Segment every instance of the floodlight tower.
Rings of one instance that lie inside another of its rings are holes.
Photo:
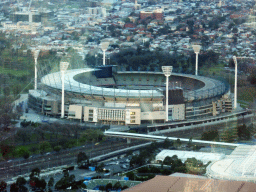
[[[169,83],[169,77],[171,74],[173,67],[174,66],[162,66],[162,70],[164,74],[166,77],[166,122],[168,122],[168,99]]]
[[[238,108],[237,107],[237,57],[235,56],[233,56],[233,58],[235,66],[235,78],[234,93],[234,109]]]
[[[64,118],[64,78],[65,72],[67,69],[69,65],[69,62],[60,62],[60,68],[62,80],[62,96],[61,111],[61,118]]]
[[[35,63],[35,71],[34,86],[34,90],[37,90],[37,60],[40,52],[41,51],[36,49],[32,51],[34,57]]]
[[[101,44],[101,48],[103,52],[103,66],[105,66],[105,53],[110,43],[107,41],[106,42],[102,42]]]
[[[253,57],[239,57],[233,56],[233,60],[235,65],[235,78],[234,93],[234,109],[238,108],[237,107],[237,69],[238,65],[237,63],[237,59],[246,59],[244,58],[255,60]]]
[[[198,55],[200,51],[201,47],[200,45],[192,45],[194,51],[196,55],[196,61],[195,74],[197,77],[198,73]]]

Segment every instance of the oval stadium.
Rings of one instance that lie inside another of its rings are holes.
[[[65,118],[72,119],[82,122],[88,122],[117,125],[138,125],[147,123],[162,123],[166,122],[166,77],[162,72],[140,71],[118,71],[116,66],[100,66],[95,68],[89,68],[66,70],[64,77],[65,113]],[[229,93],[229,86],[220,81],[205,77],[185,74],[173,73],[169,77],[168,100],[168,121],[180,121],[190,119],[197,119],[210,116],[215,116],[219,114],[232,111],[232,99]],[[41,77],[40,90],[30,90],[28,103],[29,107],[44,115],[59,117],[61,113],[61,106],[62,84],[61,72],[54,72]]]

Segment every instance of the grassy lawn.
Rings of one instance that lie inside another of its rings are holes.
[[[241,107],[246,108],[250,105],[249,104],[248,102],[238,100],[238,104],[239,103]]]
[[[237,96],[239,101],[238,101],[242,107],[248,107],[249,103],[253,101],[256,95],[256,88],[255,86],[251,86],[249,82],[246,80],[245,76],[238,75],[238,87]],[[226,79],[226,81],[230,83],[231,92],[233,93],[234,91],[234,74],[232,73],[228,73],[224,71],[224,64],[223,64],[216,65],[218,66],[207,68],[202,67],[201,71],[204,76],[212,76],[214,73],[214,76],[219,77]]]
[[[11,69],[5,69],[7,68],[0,67],[0,74],[7,74],[12,75],[17,77],[21,77],[29,75],[29,71],[18,71]]]
[[[246,104],[246,102],[253,102],[254,99],[256,95],[256,87],[239,87],[238,90],[237,95],[239,100],[246,101],[241,103],[243,104]]]
[[[219,76],[222,71],[223,73],[224,68],[224,64],[219,64],[216,66],[208,68],[204,67],[201,69],[200,69],[203,74],[203,75],[207,76],[208,75],[213,75],[213,73],[218,76]]]

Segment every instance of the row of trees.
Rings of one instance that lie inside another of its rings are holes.
[[[167,156],[164,160],[163,163],[164,165],[168,165],[170,166],[170,170],[173,174],[175,172],[186,173],[187,171],[185,163],[181,163],[183,162],[179,159],[178,159],[177,155],[175,155],[171,157]]]
[[[105,139],[103,132],[99,129],[91,129],[85,126],[80,126],[76,124],[71,125],[69,124],[60,124],[56,123],[52,124],[41,124],[30,122],[23,122],[22,124],[25,128],[20,128],[15,135],[6,142],[0,142],[0,151],[4,158],[11,157],[21,157],[28,158],[31,154],[40,153],[44,153],[52,151],[58,152],[63,149],[71,148],[79,145],[83,145],[87,143],[91,144],[97,142],[104,141]],[[15,141],[15,146],[11,144],[10,145],[10,141]]]
[[[138,45],[137,50],[133,49],[126,49],[114,54],[110,55],[110,60],[112,65],[116,65],[122,67],[126,67],[127,70],[148,70],[153,71],[156,69],[160,70],[162,65],[172,65],[174,68],[174,72],[189,73],[193,73],[194,69],[195,59],[195,54],[191,52],[191,54],[187,55],[182,55],[176,54],[170,55],[169,52],[163,51],[165,50],[158,49],[152,52],[147,49],[143,49]],[[199,59],[199,67],[204,65],[204,67],[209,67],[215,65],[219,62],[219,54],[212,51],[208,51],[206,52],[201,52]],[[86,59],[88,64],[95,65],[101,61],[101,55],[99,59],[93,55],[87,55]]]
[[[9,98],[1,96],[0,97],[0,132],[3,131],[7,131],[8,127],[9,126],[10,126],[12,122],[16,121],[21,116],[21,112],[22,110],[18,105],[15,109],[17,110],[14,110],[14,106],[12,102],[13,101],[12,98],[9,97]]]
[[[89,127],[85,126],[81,126],[77,124],[61,124],[57,123],[49,124],[41,124],[30,122],[26,122],[26,121],[20,124],[25,128],[19,130],[15,138],[16,142],[22,142],[22,144],[30,144],[30,142],[46,141],[51,141],[56,140],[62,138],[71,139],[79,139],[80,142],[96,142],[104,140],[104,136],[102,132],[102,129],[90,129]],[[31,139],[32,134],[34,139]]]
[[[185,173],[187,172],[186,164],[181,161],[181,160],[175,155],[171,157],[167,156],[164,160],[161,165],[161,167],[150,166],[148,167],[142,167],[135,171],[131,171],[127,173],[126,174],[127,177],[132,180],[143,181],[148,180],[154,177],[156,174],[169,175],[176,172]]]
[[[218,130],[214,130],[206,131],[202,133],[201,138],[203,140],[214,141],[218,141],[220,140],[228,142],[232,142],[244,140],[249,140],[255,135],[256,131],[256,129],[254,125],[252,124],[248,125],[242,124],[244,125],[239,125],[235,128],[230,128],[224,129],[220,134]]]
[[[52,187],[54,186],[54,180],[52,176],[47,183],[45,180],[46,179],[40,179],[40,170],[37,168],[36,168],[32,170],[28,181],[23,177],[18,177],[15,183],[12,183],[10,186],[10,192],[24,192],[28,191],[28,186],[34,191],[43,191],[47,190],[48,191],[52,191]],[[3,181],[1,181],[0,184],[0,191],[3,192],[7,192],[7,183]]]
[[[103,185],[99,186],[99,190],[108,192],[111,191],[119,191],[124,190],[128,188],[128,186],[124,185],[123,187],[119,181],[117,182],[113,185],[111,184],[113,183],[108,183],[107,185]]]
[[[68,188],[72,190],[85,189],[87,185],[83,184],[83,180],[77,181],[75,180],[75,176],[73,175],[69,175],[69,171],[64,171],[64,174],[62,178],[54,184],[54,178],[52,177],[51,176],[47,183],[44,178],[40,178],[40,169],[36,168],[35,168],[31,171],[28,182],[24,177],[18,177],[15,183],[12,183],[10,187],[10,192],[24,192],[29,191],[28,187],[33,191],[47,191],[49,192],[54,190],[54,189],[59,191],[61,190],[65,190]],[[3,181],[0,181],[0,191],[3,192],[7,192],[7,183]]]
[[[25,46],[19,47],[18,47],[17,43],[17,39],[15,37],[11,37],[8,39],[6,38],[4,33],[0,33],[0,45],[1,43],[0,50],[0,78],[1,84],[0,89],[0,93],[5,95],[6,96],[12,95],[16,97],[22,90],[22,88],[26,87],[26,85],[30,83],[30,82],[33,77],[33,72],[32,74],[34,62],[33,57],[29,50],[27,54],[24,54],[26,50],[27,50]]]
[[[55,185],[55,190],[59,190],[57,191],[69,189],[73,190],[84,189],[86,188],[86,185],[82,182],[85,180],[76,181],[75,179],[75,175],[69,175],[69,172],[68,171],[64,171],[64,175]]]
[[[168,149],[169,147],[173,146],[173,142],[169,141],[171,140],[166,139],[165,141],[160,143],[152,142],[150,146],[146,147],[145,148],[140,150],[139,155],[133,155],[130,161],[130,166],[132,167],[136,167],[144,165],[149,163],[154,159],[157,149],[162,148]]]

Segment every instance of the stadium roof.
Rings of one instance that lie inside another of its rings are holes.
[[[106,88],[94,86],[86,84],[83,84],[79,82],[74,80],[74,76],[82,73],[91,72],[92,72],[98,69],[87,68],[83,68],[85,69],[80,69],[70,70],[66,71],[65,76],[64,82],[65,84],[65,91],[67,91],[85,94],[92,95],[97,95],[114,97],[139,97],[137,98],[144,97],[163,97],[163,95],[161,92],[154,90],[130,90],[124,89]],[[61,72],[57,72],[46,75],[42,78],[41,82],[46,85],[56,89],[62,89],[61,74]]]
[[[90,84],[84,84],[74,80],[74,76],[83,73],[91,73],[99,69],[88,68],[79,69],[67,70],[65,74],[65,80],[64,78],[65,87],[65,91],[73,92],[79,94],[104,96],[108,97],[141,98],[163,98],[164,96],[162,92],[154,89],[142,90],[119,89],[113,88],[106,88],[98,86],[88,85]],[[220,94],[221,91],[224,91],[222,85],[223,83],[217,80],[212,79],[204,77],[185,74],[172,73],[171,76],[176,76],[198,80],[204,83],[204,85],[201,89],[185,92],[183,96],[189,100],[194,100],[196,96],[202,98],[206,98],[210,95],[212,96]],[[56,72],[44,76],[41,80],[42,83],[52,88],[62,90],[61,72]],[[125,72],[118,72],[118,74],[123,74],[127,73],[132,74],[164,74],[161,72],[154,72],[132,71]]]

